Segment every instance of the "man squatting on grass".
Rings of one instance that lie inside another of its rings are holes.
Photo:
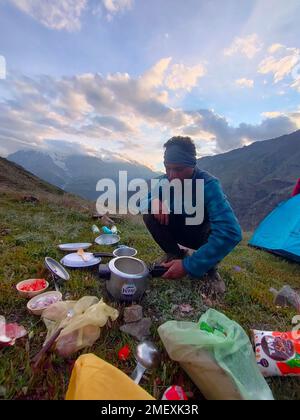
[[[172,197],[169,206],[169,214],[165,214],[164,205],[158,198],[154,198],[149,195],[149,210],[151,206],[158,207],[158,214],[144,214],[144,222],[154,239],[166,255],[161,261],[168,270],[162,278],[175,279],[181,278],[188,274],[195,278],[206,277],[208,281],[217,282],[222,281],[216,269],[217,264],[229,254],[243,238],[240,226],[227,198],[224,193],[218,179],[197,167],[195,143],[188,137],[172,137],[165,145],[164,163],[167,173],[159,179],[166,178],[170,181],[178,179],[182,182],[186,179],[192,179],[192,185],[196,184],[196,179],[204,179],[204,219],[201,225],[189,225],[185,224],[186,217],[191,217],[184,214],[174,214],[172,210]],[[187,252],[179,247],[179,243],[184,247],[196,250],[190,257]],[[192,196],[194,202],[195,188],[192,188]]]

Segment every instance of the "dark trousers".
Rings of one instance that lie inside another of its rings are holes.
[[[147,228],[156,242],[165,253],[181,256],[181,252],[178,244],[191,249],[198,249],[207,242],[210,234],[210,226],[209,222],[205,222],[200,225],[185,225],[185,215],[178,215],[170,214],[169,219],[169,225],[162,225],[156,220],[152,214],[147,214],[143,216],[144,222]]]

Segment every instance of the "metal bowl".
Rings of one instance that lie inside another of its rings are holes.
[[[96,244],[100,245],[104,245],[109,246],[114,245],[120,241],[120,237],[118,235],[114,234],[103,234],[101,235],[95,239]]]
[[[125,247],[121,247],[114,250],[113,253],[114,257],[133,257],[137,254],[137,250],[131,247],[129,247],[123,246]]]

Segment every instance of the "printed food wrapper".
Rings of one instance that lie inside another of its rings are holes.
[[[254,341],[255,345],[256,359],[259,367],[262,373],[265,377],[280,376],[300,376],[300,332],[287,332],[283,333],[279,332],[272,332],[253,330]]]

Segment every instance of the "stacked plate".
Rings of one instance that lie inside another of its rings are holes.
[[[91,247],[93,245],[90,243],[69,243],[67,244],[61,244],[57,247],[62,251],[69,252],[75,252],[81,249],[85,250]]]
[[[92,267],[97,265],[101,263],[101,258],[96,257],[91,253],[85,253],[83,257],[87,260],[85,262],[82,257],[76,253],[66,255],[61,261],[61,265],[62,264],[67,267],[72,268],[87,268]]]

